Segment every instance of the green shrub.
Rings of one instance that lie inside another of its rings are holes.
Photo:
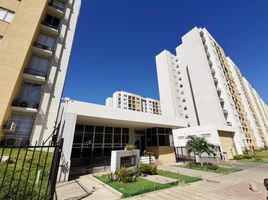
[[[147,164],[143,163],[141,164],[140,165],[140,172],[144,174],[155,175],[157,172],[157,165],[155,164]]]
[[[120,169],[116,171],[115,175],[114,176],[116,177],[109,177],[113,180],[114,180],[125,183],[132,182],[136,181],[137,177],[137,175],[133,170],[126,168],[120,168]]]
[[[207,169],[212,170],[217,170],[218,169],[218,165],[211,163],[205,163],[204,165]]]
[[[131,144],[126,144],[125,149],[127,150],[131,150],[136,149],[136,146]]]
[[[255,156],[253,157],[255,161],[263,161],[263,159],[259,156]]]
[[[252,159],[254,157],[252,156],[247,154],[243,154],[241,155],[235,155],[233,158],[236,160],[248,159]]]

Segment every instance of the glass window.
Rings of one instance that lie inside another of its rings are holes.
[[[94,132],[94,126],[87,126],[86,124],[85,128],[85,132],[90,132],[90,133]]]
[[[83,132],[84,130],[84,125],[81,125],[77,124],[75,128],[75,132]]]
[[[2,20],[10,23],[12,20],[14,16],[14,12],[8,10],[0,7],[0,20]]]
[[[54,49],[55,39],[54,37],[50,37],[50,36],[44,34],[40,34],[38,40],[38,44],[44,45],[45,46],[51,49]]]
[[[25,101],[28,103],[35,102],[33,103],[38,103],[40,100],[42,88],[42,86],[37,84],[31,83],[29,83],[23,82],[22,87],[19,94],[18,99],[24,100]],[[29,102],[27,102],[28,100]]]
[[[28,142],[29,137],[30,137],[34,121],[34,116],[30,115],[13,114],[11,120],[13,123],[14,121],[16,125],[16,129],[14,133],[12,133],[15,137],[20,138]]]
[[[36,56],[32,56],[32,57],[29,64],[28,68],[26,69],[29,73],[33,73],[37,75],[46,76],[48,71],[49,64],[49,60],[47,59]]]
[[[60,19],[57,18],[48,14],[47,14],[44,20],[45,24],[46,25],[50,26],[55,29],[58,29],[60,23]]]
[[[111,127],[105,127],[105,133],[112,133],[113,128]]]
[[[111,144],[112,142],[112,133],[105,133],[105,143],[107,144]]]
[[[53,6],[62,11],[64,11],[65,7],[65,4],[62,2],[55,0],[53,1],[52,2],[52,6]]]
[[[102,126],[96,126],[96,128],[95,132],[98,133],[103,133],[104,129],[104,127]]]
[[[4,37],[0,35],[0,44],[2,42],[3,38]]]
[[[159,146],[167,146],[166,143],[166,135],[158,135],[159,139]]]
[[[97,143],[101,144],[100,143],[102,144],[103,142],[103,133],[95,133],[95,142],[94,140],[95,145]]]

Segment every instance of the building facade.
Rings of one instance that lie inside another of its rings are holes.
[[[65,181],[82,173],[88,173],[106,170],[110,169],[111,150],[123,150],[126,144],[134,144],[143,156],[144,150],[153,152],[157,159],[163,163],[175,163],[175,157],[173,144],[172,129],[184,128],[186,125],[186,119],[166,116],[149,114],[141,112],[134,112],[130,110],[120,109],[116,109],[106,106],[72,100],[69,100],[62,104],[63,116],[61,118],[63,121],[60,133],[64,133],[60,136],[64,139],[63,153],[64,157],[62,161],[59,177],[60,181]]]
[[[123,91],[116,91],[113,95],[113,97],[108,97],[106,100],[106,106],[107,106],[120,109],[131,110],[135,111],[148,113],[161,115],[161,112],[160,101],[153,99],[149,98],[145,98],[139,95],[134,94]]]
[[[196,27],[182,37],[182,44],[176,48],[176,55],[171,54],[170,52],[165,50],[156,56],[157,71],[162,114],[172,116],[183,117],[188,121],[188,127],[202,126],[210,124],[225,126],[227,131],[230,126],[234,131],[233,136],[228,136],[221,133],[221,138],[232,137],[234,142],[229,142],[229,147],[224,149],[234,152],[241,153],[244,148],[261,147],[267,146],[267,136],[268,132],[265,128],[267,125],[267,119],[265,113],[267,106],[252,88],[251,95],[244,78],[235,64],[225,55],[224,51],[221,47],[205,28],[196,28]]]
[[[52,133],[56,119],[64,84],[70,55],[76,26],[80,8],[81,0],[25,0],[21,1],[15,0],[2,0],[0,3],[0,65],[1,72],[0,79],[0,121],[1,126],[0,133],[2,143],[17,145],[22,144],[39,144],[44,140]]]

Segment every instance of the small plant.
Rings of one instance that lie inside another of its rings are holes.
[[[140,165],[140,172],[144,174],[153,175],[157,174],[157,165],[155,164],[149,164],[143,163],[141,164]]]
[[[126,150],[131,150],[136,149],[136,146],[132,144],[126,144],[125,149]]]
[[[255,156],[253,157],[255,161],[263,161],[263,159],[259,156]]]
[[[144,150],[143,154],[144,152],[144,156],[149,157],[149,156],[153,156],[153,152],[149,152],[145,150]]]
[[[233,158],[236,160],[248,159],[252,159],[254,157],[252,156],[247,154],[243,154],[241,155],[235,155]]]
[[[111,173],[109,173],[108,175],[107,173],[107,178],[108,182],[110,182],[115,181],[115,177],[116,179],[115,174]]]
[[[111,179],[124,183],[135,182],[137,178],[137,174],[132,170],[127,168],[121,168],[112,176],[116,176],[115,177]]]
[[[205,163],[206,168],[210,170],[217,170],[218,169],[218,165],[211,163]]]

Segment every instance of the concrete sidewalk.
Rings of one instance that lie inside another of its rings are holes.
[[[72,200],[79,199],[88,200],[86,199],[95,200],[103,200],[101,199],[110,200],[115,200],[120,199],[120,196],[112,191],[108,189],[101,183],[95,180],[92,176],[93,175],[84,175],[86,176],[81,176],[79,179],[64,183],[61,183],[57,184],[57,188],[56,189],[58,200]],[[86,194],[87,192],[91,192],[91,194],[87,195]]]

